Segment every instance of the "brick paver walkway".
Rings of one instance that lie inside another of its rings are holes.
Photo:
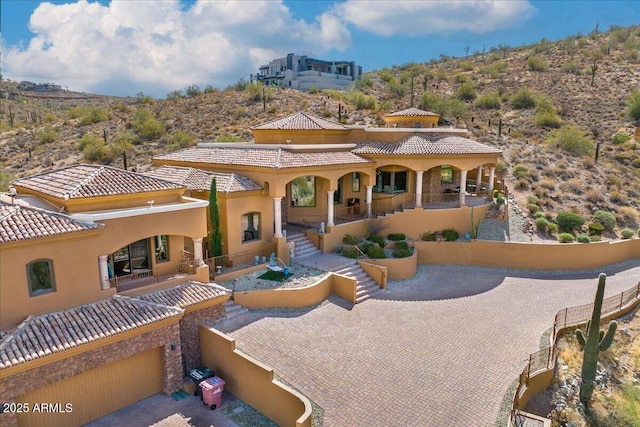
[[[541,334],[552,326],[554,314],[562,308],[591,302],[595,292],[597,271],[547,273],[473,267],[421,266],[413,279],[389,284],[388,290],[355,307],[335,297],[315,309],[286,312],[265,313],[262,317],[230,333],[236,339],[240,349],[275,369],[277,374],[324,408],[324,425],[337,427],[366,426],[494,426],[503,395],[523,368],[530,352],[537,351]],[[600,269],[608,273],[606,296],[613,295],[636,284],[640,278],[640,260]]]

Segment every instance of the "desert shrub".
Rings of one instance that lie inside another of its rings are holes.
[[[635,159],[631,162],[632,166],[636,168],[640,168],[640,157],[639,157]]]
[[[397,241],[395,246],[397,250],[398,249],[408,249],[409,247],[408,242],[404,241]]]
[[[354,248],[344,248],[342,251],[342,255],[348,258],[353,258],[353,259],[357,258],[357,250]]]
[[[454,76],[454,81],[457,83],[462,83],[460,84],[467,82],[469,79],[467,75],[463,73],[459,73]]]
[[[386,242],[383,236],[377,235],[370,235],[368,238],[369,241],[376,243],[381,247],[383,248],[386,244]]]
[[[558,226],[556,223],[550,222],[549,223],[547,231],[547,232],[549,235],[556,234],[558,230]]]
[[[571,212],[563,211],[558,214],[556,220],[558,227],[561,232],[572,232],[581,228],[585,221],[583,217],[577,214]]]
[[[602,233],[604,229],[604,225],[600,223],[596,222],[597,223],[591,223],[588,225],[589,235],[596,236],[600,236]]]
[[[542,218],[546,218],[545,213],[541,211],[536,211],[538,212],[535,212],[533,216],[534,216],[535,219]]]
[[[492,93],[485,94],[480,96],[475,100],[474,105],[479,108],[484,109],[499,109],[501,104],[500,96],[498,92],[490,92]]]
[[[566,62],[561,65],[561,70],[564,72],[573,74],[578,75],[582,74],[582,67],[577,63],[573,60],[569,60],[571,61]]]
[[[442,236],[445,241],[456,241],[459,237],[459,233],[456,231],[452,229],[446,229],[442,231]]]
[[[340,245],[338,245],[334,247],[334,253],[339,254],[341,254],[344,248],[344,246]]]
[[[573,235],[569,233],[562,233],[558,235],[558,241],[561,243],[571,243],[575,241],[575,239]]]
[[[424,241],[436,241],[437,239],[437,234],[434,232],[426,232],[421,235],[421,240]]]
[[[349,92],[347,98],[348,102],[349,102],[355,106],[357,110],[361,110],[365,109],[372,110],[377,110],[377,102],[375,97],[371,95],[367,95],[360,91],[356,91]]]
[[[82,152],[85,159],[89,161],[93,161],[107,164],[111,162],[115,157],[117,153],[112,150],[107,146],[102,138],[97,137],[90,135],[85,135],[78,141],[77,146]]]
[[[350,245],[354,245],[358,243],[358,238],[354,236],[346,233],[342,240],[343,243],[346,244]]]
[[[590,155],[593,151],[595,145],[592,139],[576,126],[572,124],[573,125],[562,126],[562,127],[551,132],[546,141],[551,144],[556,145],[563,149],[565,151],[575,156]]]
[[[640,120],[640,90],[634,88],[626,99],[627,108],[626,112],[629,117],[635,120]]]
[[[108,119],[108,114],[106,110],[102,108],[96,107],[90,107],[85,109],[80,119],[80,125],[86,125],[98,123],[104,121]]]
[[[559,128],[561,125],[561,121],[559,117],[555,111],[538,111],[536,114],[536,125],[543,127],[554,128]]]
[[[510,98],[510,102],[513,107],[517,109],[524,109],[533,108],[536,104],[535,96],[533,92],[527,86],[523,87]]]
[[[360,250],[361,251],[366,254],[370,247],[377,245],[373,243],[368,241],[366,241],[359,244],[358,247]]]
[[[367,249],[366,255],[370,258],[375,259],[379,259],[386,258],[386,254],[384,249],[382,247],[373,245]]]
[[[473,63],[471,61],[465,60],[459,62],[459,67],[464,71],[473,71],[474,67]]]
[[[594,213],[594,219],[605,227],[606,230],[612,231],[616,227],[617,223],[615,216],[611,213],[607,211],[599,210]]]
[[[465,81],[458,90],[456,95],[458,99],[466,101],[470,101],[475,99],[477,95],[476,94],[476,90],[474,84],[469,81]]]
[[[140,138],[134,133],[130,131],[126,131],[124,132],[120,132],[114,135],[112,142],[115,143],[128,143],[134,145],[138,144],[140,142]]]
[[[185,148],[196,144],[197,139],[194,135],[186,133],[182,130],[178,129],[171,136],[170,141],[170,147],[175,148]]]
[[[394,241],[401,241],[406,239],[406,235],[403,233],[391,233],[388,235],[388,239]]]
[[[628,228],[625,228],[621,230],[621,235],[623,239],[631,239],[635,233],[634,232],[632,229]]]
[[[638,220],[640,220],[640,213],[637,209],[627,206],[623,206],[619,210],[621,217],[620,219],[629,227],[634,228],[638,226]]]
[[[230,133],[225,133],[217,136],[215,140],[217,142],[242,142],[243,138],[232,134]]]
[[[54,142],[57,137],[57,135],[53,128],[49,124],[42,129],[35,133],[35,138],[37,142],[41,144]]]
[[[616,145],[624,143],[630,140],[631,137],[627,132],[621,131],[617,133],[614,136],[612,141],[614,145]]]
[[[396,258],[403,258],[411,256],[413,252],[408,248],[397,248],[393,250],[393,257]]]
[[[131,125],[134,129],[137,135],[143,140],[152,140],[158,138],[163,135],[166,131],[164,123],[154,119],[150,111],[145,108],[139,108],[136,112]]]
[[[530,56],[527,60],[527,65],[529,69],[529,70],[538,72],[545,71],[548,67],[548,65],[545,60],[537,56]]]
[[[527,177],[529,174],[529,167],[523,164],[519,164],[513,167],[513,176],[516,178]]]
[[[589,243],[591,242],[591,238],[588,235],[584,234],[579,234],[576,238],[576,240],[580,243]]]
[[[539,206],[535,204],[531,203],[529,204],[527,204],[527,208],[531,214],[534,214],[538,212],[539,210]]]
[[[548,227],[550,223],[546,218],[542,217],[543,218],[536,218],[535,221],[536,226],[539,231],[545,233],[548,231]]]

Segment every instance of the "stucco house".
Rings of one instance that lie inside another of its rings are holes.
[[[172,182],[110,167],[94,165],[76,165],[17,180],[12,183],[13,191],[0,199],[0,384],[0,402],[12,404],[43,402],[63,403],[57,414],[31,411],[0,414],[0,424],[4,426],[80,425],[159,392],[171,393],[182,386],[184,372],[201,364],[197,325],[201,322],[210,323],[224,316],[224,304],[229,297],[225,289],[209,283],[209,268],[203,263],[202,242],[207,233],[206,210],[208,202],[185,196],[186,187]]]

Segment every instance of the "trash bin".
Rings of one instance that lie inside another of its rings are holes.
[[[195,396],[198,396],[199,392],[199,386],[201,382],[207,379],[215,376],[215,372],[211,369],[206,367],[195,368],[190,370],[190,376],[196,386],[196,389],[194,393]]]
[[[225,381],[218,377],[214,377],[206,380],[200,383],[200,386],[203,399],[204,405],[210,406],[211,410],[214,410],[222,405],[222,394],[224,389]]]

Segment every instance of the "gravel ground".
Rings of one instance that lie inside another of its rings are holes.
[[[527,218],[523,217],[521,212],[511,209],[509,212],[509,218],[508,222],[500,219],[488,218],[483,219],[480,223],[478,231],[478,240],[484,240],[506,241],[517,242],[529,242],[533,240],[531,235],[526,231],[529,227]]]
[[[220,283],[222,286],[235,291],[249,291],[273,289],[294,288],[304,287],[316,283],[327,272],[313,268],[300,265],[294,265],[294,267],[290,267],[290,271],[294,275],[281,282],[270,280],[261,279],[257,278],[268,270],[262,270]]]

